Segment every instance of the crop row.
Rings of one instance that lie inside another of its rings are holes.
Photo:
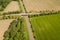
[[[29,18],[34,17],[42,16],[51,15],[60,14],[60,11],[46,11],[48,12],[44,11],[45,12],[41,11],[40,14],[30,15],[29,14]]]

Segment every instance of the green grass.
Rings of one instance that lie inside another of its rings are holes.
[[[33,32],[36,40],[60,40],[60,14],[55,14],[57,15],[50,15],[42,16],[34,17],[30,18],[31,24],[32,24],[32,28],[34,32]]]
[[[24,27],[24,34],[26,35],[24,35],[26,39],[24,40],[29,40],[29,33],[28,32],[26,23],[24,18],[22,18],[22,22],[23,20],[22,24]]]

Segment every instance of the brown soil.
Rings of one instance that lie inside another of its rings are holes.
[[[60,5],[56,5],[57,3],[56,1],[55,3],[51,0],[23,0],[26,8],[28,12],[31,11],[36,12],[34,11],[38,11],[49,10],[60,10]]]
[[[13,1],[11,2],[10,2],[4,10],[4,12],[8,12],[19,11],[20,10],[19,5],[17,1]]]
[[[0,20],[0,40],[3,40],[3,37],[4,33],[8,28],[10,24],[13,20]]]

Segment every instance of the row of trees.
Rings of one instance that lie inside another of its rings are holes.
[[[10,25],[8,29],[5,33],[4,36],[4,40],[26,40],[25,31],[26,31],[24,27],[25,27],[23,24],[23,20],[21,19],[16,19],[18,20],[14,20]]]
[[[0,20],[7,19],[19,19],[21,17],[19,16],[8,16],[2,15],[4,16],[0,17]]]
[[[18,11],[8,12],[2,12],[1,11],[0,16],[2,15],[6,15],[15,14],[19,14],[23,11],[21,10],[22,11]]]
[[[30,18],[31,17],[43,16],[48,15],[60,14],[60,11],[48,11],[44,12],[40,12],[40,14],[35,15],[31,15],[27,16]]]
[[[26,8],[23,1],[24,0],[21,0],[23,6],[25,11],[26,14],[27,12]]]
[[[5,12],[1,14],[0,15],[4,15],[15,14],[19,14],[21,12],[19,11],[14,11],[12,12]]]

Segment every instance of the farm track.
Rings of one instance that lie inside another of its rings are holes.
[[[24,16],[27,26],[29,34],[29,36],[30,40],[34,40],[34,39],[31,27],[28,16]]]
[[[35,15],[39,15],[41,13],[22,13],[18,14],[9,14],[5,16],[7,16],[11,15],[11,16],[15,15],[13,16],[24,16]]]

